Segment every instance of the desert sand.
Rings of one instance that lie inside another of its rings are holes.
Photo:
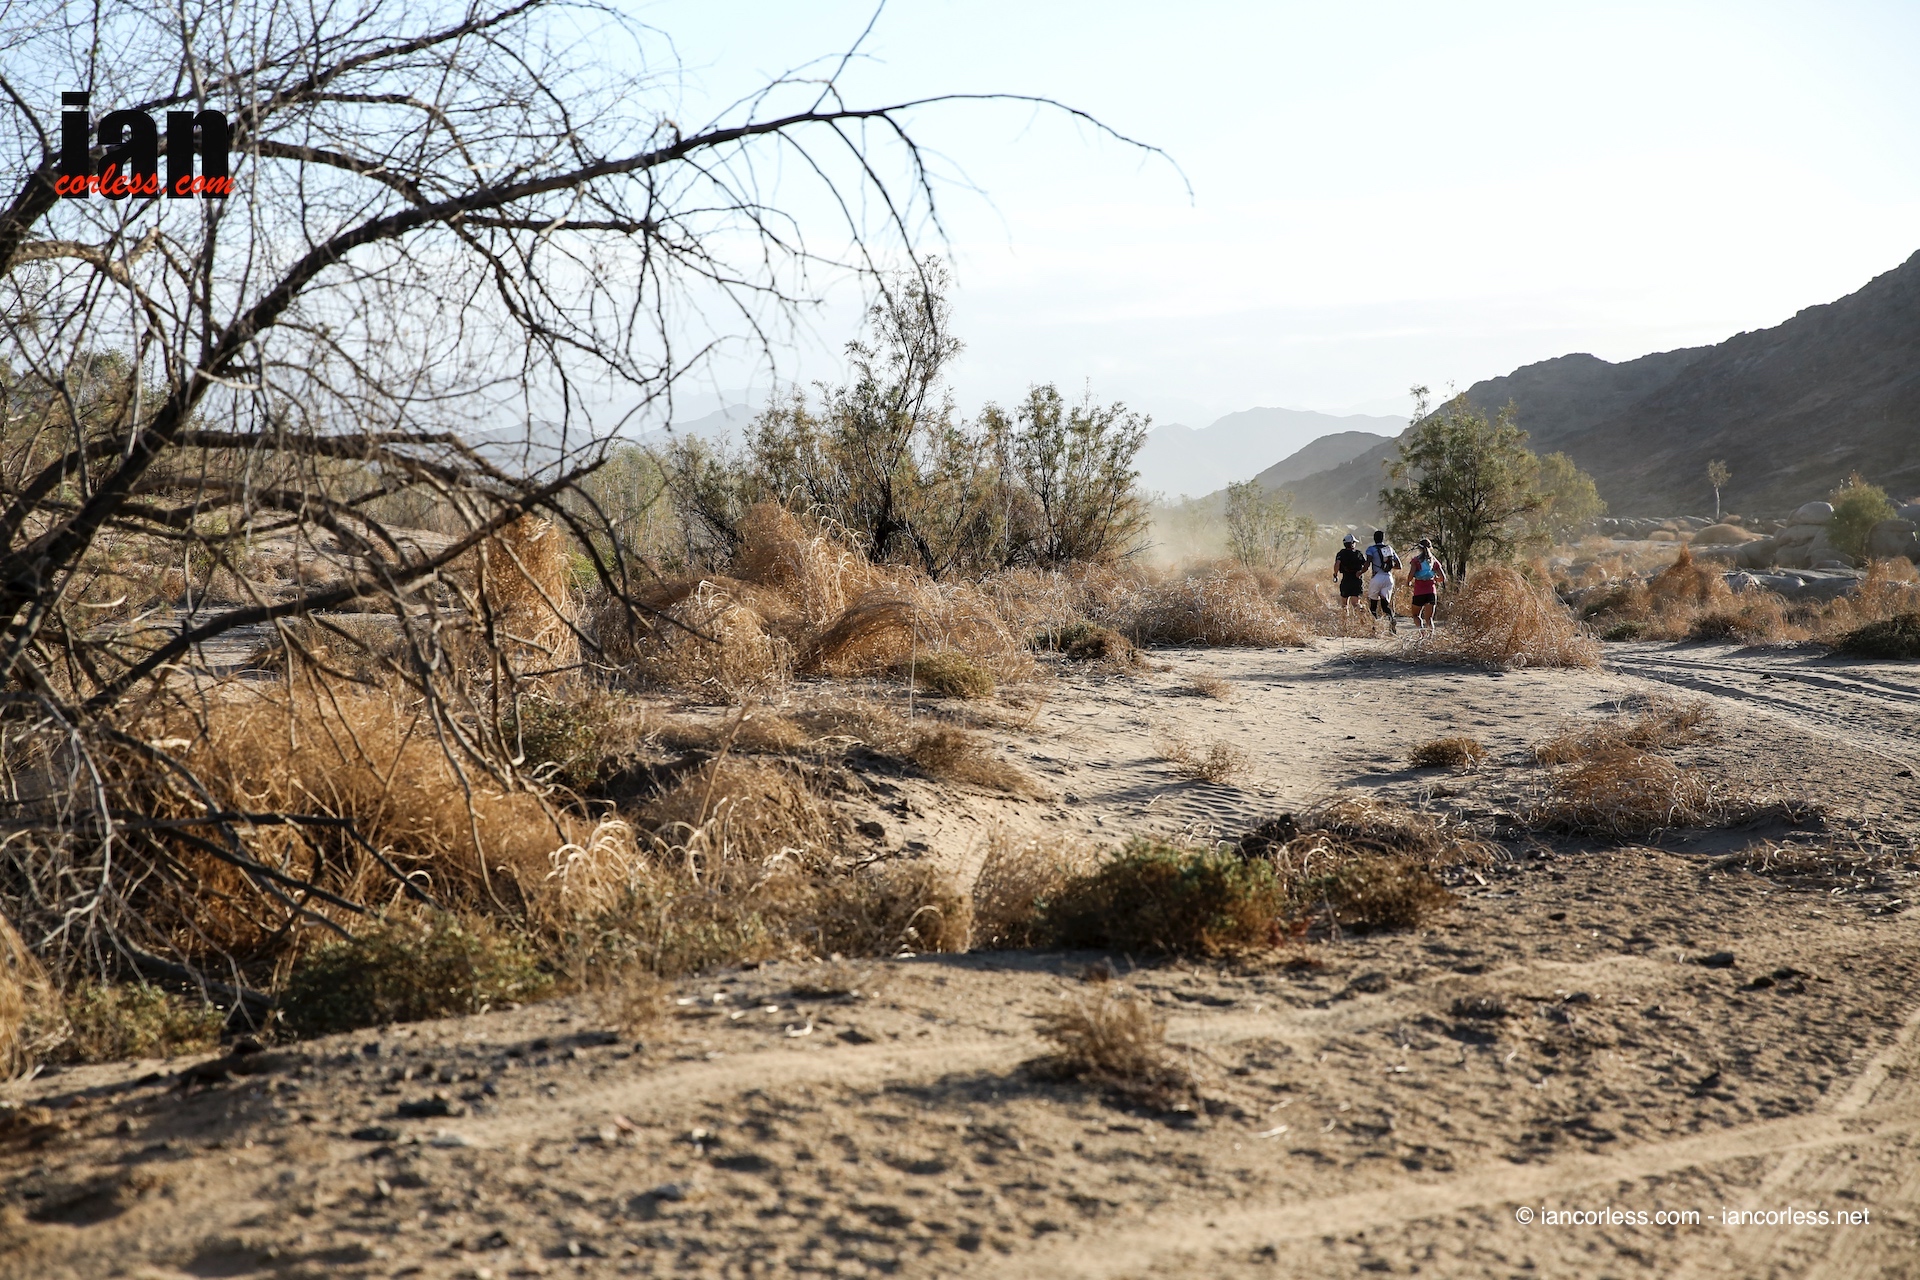
[[[990,832],[1115,843],[1132,834],[1232,838],[1259,820],[1344,794],[1394,799],[1453,814],[1503,838],[1508,857],[1460,882],[1453,908],[1417,931],[1302,940],[1273,954],[1208,965],[1093,953],[980,952],[829,964],[775,964],[678,982],[670,1017],[617,1035],[589,1001],[571,1000],[285,1045],[206,1068],[196,1058],[71,1069],[8,1086],[0,1149],[0,1274],[23,1277],[684,1275],[1893,1277],[1920,1271],[1920,875],[1920,669],[1791,650],[1611,645],[1605,670],[1494,672],[1392,661],[1380,641],[1321,640],[1308,650],[1156,650],[1144,673],[1062,666],[993,707],[917,706],[989,726],[999,754],[1036,780],[1028,797],[876,773],[857,802],[887,851],[977,869]],[[1543,840],[1521,830],[1543,781],[1529,748],[1562,727],[1657,691],[1708,700],[1716,732],[1673,756],[1823,807],[1824,825],[1669,832],[1643,841]],[[1031,1074],[1037,1014],[1087,989],[1092,966],[1153,1001],[1203,1103],[1166,1112]],[[1246,759],[1233,785],[1183,778],[1165,758],[1173,742],[1232,744]],[[1414,744],[1455,732],[1477,737],[1490,754],[1470,772],[1407,768]],[[1738,855],[1760,846],[1798,851],[1761,874]],[[1732,1211],[1812,1214],[1810,1222],[1728,1223]]]

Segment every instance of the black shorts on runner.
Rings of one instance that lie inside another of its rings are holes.
[[[1342,577],[1340,585],[1340,596],[1345,597],[1360,597],[1363,593],[1363,588],[1360,577],[1349,575]]]
[[[1422,595],[1417,594],[1412,597],[1412,605],[1416,608],[1431,606],[1435,605],[1436,600],[1436,596],[1432,594]]]

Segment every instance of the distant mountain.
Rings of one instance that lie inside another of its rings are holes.
[[[722,408],[690,420],[645,433],[639,437],[639,444],[660,449],[677,439],[698,438],[717,448],[730,449],[739,444],[743,430],[754,418],[756,412],[741,405]]]
[[[1317,438],[1276,464],[1254,477],[1266,489],[1284,489],[1301,479],[1348,461],[1390,441],[1386,436],[1370,431],[1343,431]]]
[[[1171,496],[1207,494],[1267,469],[1315,441],[1371,435],[1376,441],[1399,431],[1405,425],[1401,419],[1352,415],[1340,416],[1311,411],[1274,408],[1255,408],[1226,415],[1203,429],[1171,424],[1153,429],[1136,461],[1143,489]]]
[[[1901,265],[1836,302],[1806,308],[1777,327],[1738,334],[1717,345],[1658,353],[1616,365],[1582,353],[1544,361],[1468,387],[1467,399],[1489,415],[1511,400],[1536,452],[1564,451],[1593,477],[1614,515],[1710,514],[1712,495],[1703,475],[1710,459],[1725,459],[1734,478],[1722,491],[1727,510],[1776,513],[1822,495],[1856,470],[1900,500],[1920,493],[1920,252]],[[1394,442],[1389,440],[1341,464],[1302,478],[1291,486],[1303,508],[1332,522],[1371,523]]]

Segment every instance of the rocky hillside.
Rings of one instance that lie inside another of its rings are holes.
[[[1229,484],[1276,465],[1276,459],[1291,459],[1308,449],[1318,449],[1305,468],[1292,471],[1294,478],[1335,465],[1399,432],[1403,424],[1399,419],[1274,408],[1255,408],[1226,415],[1200,430],[1173,423],[1153,429],[1136,461],[1142,488],[1170,497],[1211,494]]]
[[[1739,334],[1717,345],[1658,353],[1617,365],[1579,353],[1534,364],[1468,388],[1469,401],[1491,414],[1511,399],[1538,452],[1564,451],[1592,475],[1613,512],[1631,515],[1711,510],[1712,495],[1703,475],[1709,459],[1725,458],[1734,476],[1722,495],[1729,510],[1783,512],[1831,488],[1856,469],[1900,499],[1920,493],[1920,253],[1837,302],[1807,308],[1775,328]],[[1395,449],[1390,440],[1341,465],[1301,479],[1292,486],[1298,500],[1322,519],[1370,522],[1385,460]]]

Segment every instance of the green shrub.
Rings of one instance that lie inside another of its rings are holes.
[[[570,702],[527,696],[504,719],[503,730],[508,746],[523,757],[522,770],[534,776],[579,790],[594,782],[603,756],[608,720],[592,702]]]
[[[1616,623],[1605,630],[1602,634],[1602,640],[1612,642],[1621,642],[1637,640],[1642,636],[1645,630],[1644,624],[1638,621],[1627,620]]]
[[[914,681],[922,689],[934,695],[967,699],[979,699],[993,696],[996,688],[993,674],[962,654],[955,652],[942,652],[920,656],[912,667]]]
[[[1827,526],[1827,538],[1835,547],[1856,558],[1865,556],[1868,536],[1874,524],[1896,515],[1896,510],[1883,489],[1865,482],[1856,472],[1848,481],[1829,495],[1835,511]]]
[[[1428,871],[1406,859],[1389,856],[1360,855],[1337,863],[1330,868],[1302,879],[1290,887],[1297,910],[1304,914],[1318,908],[1330,914],[1331,922],[1348,931],[1360,933],[1414,927],[1453,902],[1452,896]]]
[[[424,922],[386,921],[368,928],[352,941],[331,941],[317,948],[294,970],[281,997],[281,1009],[289,1027],[302,1034],[315,1035],[373,1025],[470,1014],[501,1004],[538,997],[551,985],[528,946],[518,940],[449,916],[438,916]]]
[[[1910,612],[1866,624],[1844,635],[1835,646],[1838,651],[1854,656],[1890,659],[1920,660],[1920,612]]]
[[[168,1056],[208,1049],[217,1043],[225,1017],[199,999],[184,998],[143,982],[121,984],[84,984],[67,993],[64,1011],[70,1032],[52,1056],[71,1063],[107,1062],[139,1057]]]
[[[1232,849],[1192,850],[1136,838],[1118,856],[1066,885],[1055,900],[1040,904],[1045,933],[1068,947],[1102,947],[1131,952],[1213,956],[1275,944],[1287,897],[1270,861],[1245,858]]]

